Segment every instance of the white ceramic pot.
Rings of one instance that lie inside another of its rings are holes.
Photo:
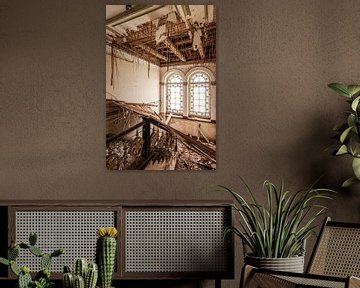
[[[278,271],[282,271],[302,273],[304,272],[304,256],[298,256],[286,258],[271,258],[255,257],[250,255],[246,255],[245,259],[245,263],[252,266],[264,269],[266,269]]]

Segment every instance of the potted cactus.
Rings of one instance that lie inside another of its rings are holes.
[[[99,271],[99,288],[111,288],[112,277],[114,269],[115,262],[116,256],[116,245],[117,247],[116,237],[118,233],[117,229],[114,227],[101,227],[97,229],[97,236],[98,236],[96,248],[96,259]]]
[[[48,288],[53,286],[54,284],[50,279],[51,274],[49,269],[53,258],[59,256],[63,254],[63,249],[58,249],[51,253],[47,253],[43,252],[40,248],[36,246],[37,238],[36,233],[30,233],[29,239],[29,243],[20,242],[16,243],[17,242],[12,243],[8,252],[8,259],[0,257],[0,263],[6,265],[10,266],[11,271],[18,277],[18,288]],[[41,270],[36,274],[33,280],[31,276],[29,267],[25,265],[19,266],[16,262],[20,249],[25,249],[34,255],[40,258],[40,262]]]
[[[70,267],[66,266],[64,267],[63,280],[63,288],[95,288],[97,283],[98,275],[98,268],[96,263],[91,262],[89,263],[86,258],[79,258],[75,262],[73,271],[72,273]]]

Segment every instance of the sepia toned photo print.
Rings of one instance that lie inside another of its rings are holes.
[[[106,5],[106,167],[111,170],[216,170],[216,5]]]

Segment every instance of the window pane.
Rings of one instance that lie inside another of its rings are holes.
[[[169,113],[173,113],[182,114],[183,110],[183,80],[180,75],[174,74],[168,78],[166,85],[166,89],[167,93],[166,97],[167,101],[167,112]]]
[[[204,73],[198,72],[191,77],[189,82],[190,104],[190,115],[194,116],[205,117],[210,117],[210,110],[209,101],[210,95],[209,91],[210,81],[208,76]]]

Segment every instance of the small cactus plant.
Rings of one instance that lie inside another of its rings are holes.
[[[92,262],[88,263],[87,259],[83,258],[78,258],[74,264],[74,271],[72,274],[70,267],[66,266],[64,267],[63,280],[63,288],[95,288],[97,283],[98,275],[98,269],[97,264]]]
[[[22,242],[18,243],[14,242],[11,243],[8,253],[8,259],[0,257],[0,263],[5,265],[10,266],[11,271],[18,277],[18,288],[47,288],[53,286],[53,282],[50,281],[50,272],[49,270],[53,257],[57,257],[64,253],[63,249],[56,249],[52,254],[44,253],[40,248],[36,247],[37,237],[36,233],[30,233],[29,240],[29,244]],[[41,270],[35,275],[35,279],[33,280],[30,274],[30,270],[28,266],[21,266],[20,268],[16,262],[20,249],[25,249],[34,255],[41,258],[40,267],[41,265]]]
[[[78,258],[75,262],[74,273],[77,276],[81,276],[84,280],[88,267],[88,263],[87,259],[83,258]]]
[[[62,277],[63,283],[63,287],[66,288],[73,288],[74,279],[74,275],[71,273],[71,269],[67,266],[64,267],[64,272]]]
[[[74,277],[74,288],[85,288],[84,280],[82,276],[78,275]]]
[[[112,276],[114,269],[116,254],[116,243],[117,229],[114,227],[102,227],[97,229],[97,234],[98,236],[96,250],[96,258],[97,264],[99,268],[99,283],[101,288],[110,288],[111,286]]]
[[[96,286],[97,281],[98,277],[98,267],[96,263],[89,263],[87,272],[85,278],[85,288],[95,288]]]
[[[31,279],[30,271],[29,267],[25,266],[22,266],[20,270],[21,270],[18,276],[18,286],[21,288],[26,288],[30,286],[32,282],[32,277]]]

